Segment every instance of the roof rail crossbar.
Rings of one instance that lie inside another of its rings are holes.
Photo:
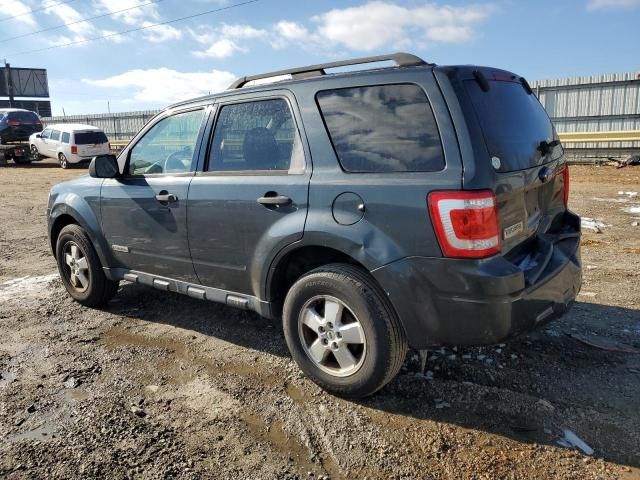
[[[286,75],[290,75],[294,78],[306,78],[325,74],[325,69],[346,66],[388,61],[394,61],[398,67],[405,67],[425,65],[433,65],[414,55],[402,52],[396,53],[345,60],[294,68],[239,78],[230,85],[229,89],[236,89],[241,88],[249,82],[256,80]]]

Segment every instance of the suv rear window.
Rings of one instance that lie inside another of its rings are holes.
[[[501,162],[500,172],[527,169],[558,158],[563,154],[562,146],[558,145],[543,159],[539,148],[541,142],[549,142],[558,138],[549,117],[535,95],[527,93],[522,84],[509,81],[489,81],[490,88],[485,92],[475,80],[465,80],[464,85],[476,113],[490,155],[498,157]]]
[[[9,112],[7,116],[8,120],[18,121],[23,124],[41,124],[39,117],[33,112],[28,111],[22,112],[17,112]]]
[[[395,84],[391,85],[368,86],[322,91],[317,94],[316,98],[341,166],[345,171],[362,173],[393,172],[439,171],[445,167],[443,150],[434,115],[425,93],[419,86],[411,84]]]
[[[91,131],[87,132],[76,132],[74,135],[75,141],[74,143],[79,145],[92,144],[99,144],[108,143],[108,140],[104,132],[100,131]]]

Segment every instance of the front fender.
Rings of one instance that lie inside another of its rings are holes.
[[[58,220],[65,216],[73,217],[71,218],[86,231],[97,253],[103,267],[110,267],[115,263],[110,251],[109,247],[102,234],[99,218],[100,208],[99,188],[97,193],[93,191],[85,195],[81,192],[62,192],[56,195],[51,206],[48,221],[48,237],[55,257],[55,243],[57,239],[53,237],[54,228],[57,224]]]

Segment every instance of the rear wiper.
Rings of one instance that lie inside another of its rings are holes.
[[[539,150],[543,156],[545,156],[551,152],[556,146],[560,145],[560,140],[556,139],[549,142],[545,141],[547,140],[542,140],[539,144],[537,148],[537,150]]]
[[[529,95],[531,95],[533,92],[532,88],[524,77],[520,77],[520,82],[527,93]]]

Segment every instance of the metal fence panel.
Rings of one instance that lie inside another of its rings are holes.
[[[152,118],[161,110],[148,110],[146,111],[127,112],[108,114],[99,114],[79,115],[61,116],[42,118],[43,123],[46,125],[65,123],[78,123],[90,125],[103,129],[110,140],[129,140]]]

